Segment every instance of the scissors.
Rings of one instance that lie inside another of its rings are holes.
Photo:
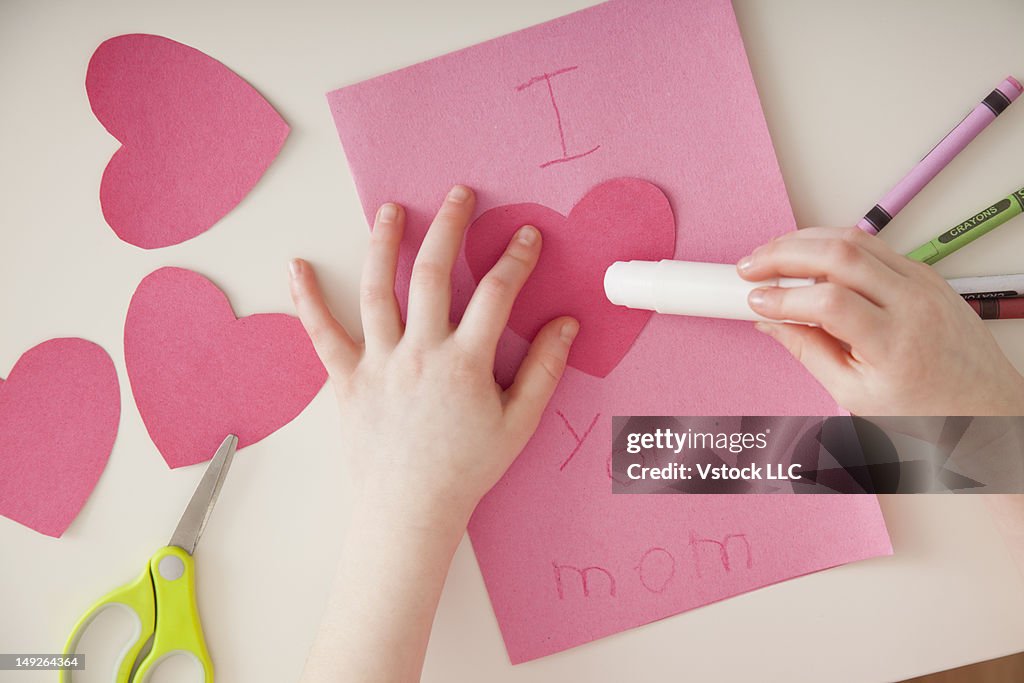
[[[103,597],[80,618],[69,637],[64,652],[65,656],[74,653],[83,632],[98,615],[109,607],[127,608],[136,618],[135,630],[132,638],[118,657],[115,683],[143,682],[164,658],[174,654],[188,654],[202,667],[205,683],[213,683],[213,666],[204,641],[196,603],[193,553],[209,518],[234,455],[239,440],[235,435],[228,435],[219,447],[186,508],[167,546],[161,548],[152,555],[144,571],[135,581],[112,591]],[[70,670],[61,670],[60,683],[67,683],[72,679]],[[142,652],[149,643],[152,647],[146,652]]]

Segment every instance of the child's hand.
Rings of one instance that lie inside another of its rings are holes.
[[[532,435],[561,375],[579,324],[568,316],[551,321],[538,333],[511,387],[503,391],[493,376],[496,347],[516,297],[537,262],[542,238],[532,226],[521,229],[493,268],[479,284],[458,327],[450,323],[451,274],[475,201],[470,189],[456,185],[449,194],[423,240],[412,271],[406,324],[402,320],[393,288],[405,218],[402,208],[386,203],[377,214],[361,284],[361,312],[365,341],[357,344],[327,309],[310,264],[300,260],[292,261],[291,291],[298,314],[331,378],[340,409],[344,438],[358,488],[364,500],[385,501],[401,519],[417,524],[464,524],[481,497],[496,483]]]
[[[783,236],[759,248],[738,263],[739,274],[750,282],[780,276],[817,278],[822,281],[812,286],[788,289],[772,287],[754,289],[748,300],[752,308],[764,317],[815,323],[818,327],[779,323],[757,323],[757,328],[779,341],[813,374],[845,409],[859,415],[1024,415],[1024,380],[1004,355],[983,322],[930,266],[912,261],[894,252],[881,240],[854,228],[807,228]]]

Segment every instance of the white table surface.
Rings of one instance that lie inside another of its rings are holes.
[[[189,266],[210,277],[227,292],[238,314],[288,310],[286,258],[302,254],[318,265],[342,321],[357,326],[355,282],[367,239],[361,211],[323,95],[332,89],[583,8],[588,0],[520,0],[516,2],[377,0],[262,1],[0,0],[0,255],[0,377],[30,347],[49,337],[75,335],[97,341],[111,353],[121,377],[123,414],[115,448],[96,490],[65,536],[57,541],[0,518],[0,652],[59,652],[70,626],[94,598],[138,573],[151,552],[166,541],[203,468],[169,471],[147,436],[125,380],[121,333],[129,297],[142,276],[163,265]],[[777,585],[523,665],[510,666],[469,544],[460,546],[442,600],[426,665],[426,681],[684,680],[689,681],[885,681],[939,670],[1024,649],[1024,584],[979,497],[904,496],[882,500],[896,555],[847,566]],[[736,10],[799,225],[850,224],[1008,72],[1024,76],[1024,4],[1016,0],[843,0],[736,0]],[[105,38],[129,32],[159,33],[194,46],[229,65],[262,92],[293,127],[282,153],[252,193],[212,230],[179,246],[147,252],[118,241],[105,224],[98,202],[98,179],[117,144],[91,115],[83,85],[91,51]],[[324,390],[298,419],[239,456],[197,554],[200,607],[220,681],[253,683],[297,680],[318,620],[348,511],[343,445],[330,392]],[[955,161],[884,234],[894,246],[908,249],[1023,182],[1024,105],[1017,104]],[[939,265],[946,276],[1024,271],[1024,224],[1013,224]],[[991,324],[1017,367],[1024,368],[1024,321]],[[90,638],[88,680],[108,680],[96,635]],[[1,681],[54,680],[54,674],[0,674]],[[117,620],[109,619],[96,632],[116,631]]]

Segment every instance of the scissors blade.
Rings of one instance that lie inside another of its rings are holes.
[[[182,516],[170,540],[170,544],[181,548],[192,555],[211,513],[233,458],[238,442],[238,437],[230,434],[224,440],[211,461]]]

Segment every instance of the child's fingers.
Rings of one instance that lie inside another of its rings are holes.
[[[436,339],[446,337],[450,330],[451,274],[454,263],[458,255],[466,227],[474,208],[474,196],[471,190],[465,186],[457,185],[451,189],[429,228],[417,254],[411,275],[407,321],[407,334],[419,339]]]
[[[769,319],[814,323],[830,334],[871,358],[877,358],[879,353],[884,353],[886,345],[887,317],[882,310],[854,291],[834,283],[820,283],[814,285],[790,288],[772,287],[761,287],[752,291],[748,300],[752,310]]]
[[[563,374],[570,348],[579,330],[579,323],[571,317],[561,317],[547,323],[536,335],[517,373],[513,383],[506,391],[506,414],[515,427],[533,431],[539,422],[540,417]]]
[[[391,348],[399,341],[402,333],[402,323],[400,309],[394,291],[399,252],[405,219],[405,211],[397,205],[389,203],[382,206],[378,212],[371,235],[369,250],[362,272],[360,308],[366,346],[371,349],[378,347]]]
[[[820,328],[794,324],[758,322],[754,327],[777,341],[784,347],[829,391],[834,394],[846,380],[848,374],[852,369],[850,365],[850,356],[837,340]]]
[[[350,373],[358,361],[360,349],[344,328],[332,315],[325,302],[313,269],[309,263],[301,259],[293,259],[289,264],[291,276],[290,283],[291,296],[299,318],[311,340],[318,355],[331,375],[344,377]]]
[[[899,292],[903,279],[901,275],[877,259],[872,253],[850,240],[830,238],[779,239],[757,248],[752,254],[739,262],[738,270],[742,278],[752,281],[764,280],[781,276],[789,277],[822,278],[854,290],[880,306],[889,301]]]
[[[898,273],[908,275],[914,263],[895,251],[879,237],[870,235],[857,227],[808,227],[787,233],[779,237],[776,241],[811,239],[843,239],[862,247],[873,255],[880,261]]]
[[[474,350],[489,357],[493,357],[499,338],[508,321],[511,311],[519,292],[536,265],[540,253],[541,241],[539,232],[531,226],[523,226],[515,235],[498,261],[482,279],[473,294],[455,334],[465,348]]]

